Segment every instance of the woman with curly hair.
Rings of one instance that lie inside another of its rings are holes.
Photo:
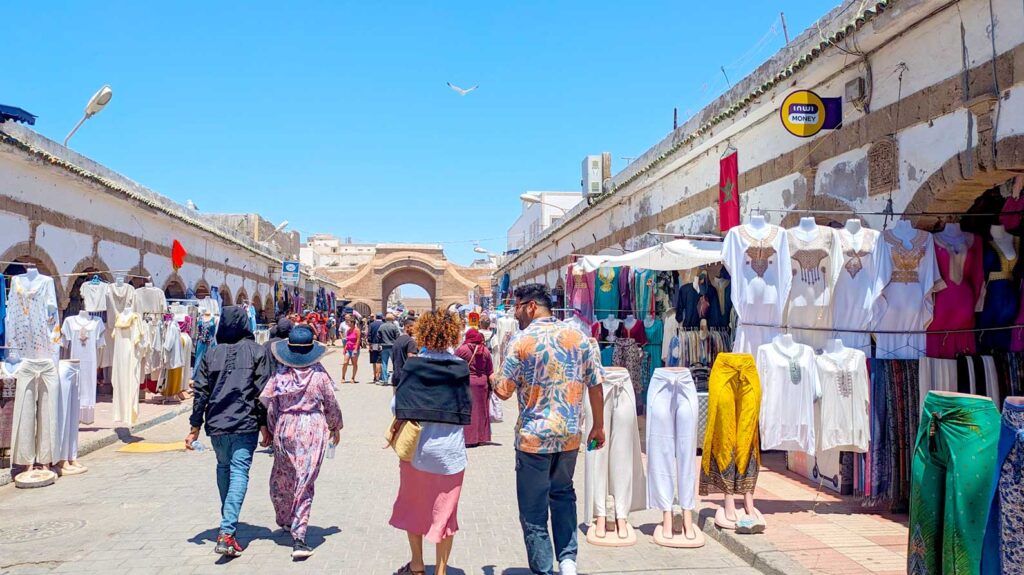
[[[438,311],[424,314],[417,321],[415,331],[416,342],[424,349],[418,356],[406,359],[394,399],[393,407],[397,421],[417,421],[421,428],[419,442],[410,461],[400,461],[400,486],[389,524],[407,532],[412,559],[395,573],[417,575],[425,573],[423,554],[423,538],[436,544],[436,575],[445,575],[455,533],[458,529],[457,511],[467,459],[463,426],[470,424],[472,409],[469,388],[469,368],[464,361],[451,352],[462,337],[462,323],[457,314]]]

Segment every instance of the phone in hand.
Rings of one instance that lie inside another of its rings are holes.
[[[592,439],[588,442],[587,447],[587,451],[592,451],[597,449],[598,445],[597,439]]]

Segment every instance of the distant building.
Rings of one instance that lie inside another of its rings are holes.
[[[342,239],[329,234],[315,234],[308,237],[306,244],[299,251],[301,263],[312,268],[325,268],[333,270],[344,271],[352,270],[372,260],[376,254],[378,244],[363,244],[353,243],[351,238]]]
[[[287,231],[283,229],[275,232],[275,224],[256,213],[240,214],[210,214],[201,214],[205,219],[213,221],[226,228],[236,233],[240,233],[246,237],[277,252],[285,259],[293,260],[299,256],[300,242],[300,235],[298,231]]]
[[[558,222],[571,210],[584,199],[581,192],[566,192],[544,191],[527,193],[538,198],[540,202],[522,202],[522,211],[519,217],[508,230],[507,237],[507,250],[520,250],[540,236],[542,232],[552,225]]]

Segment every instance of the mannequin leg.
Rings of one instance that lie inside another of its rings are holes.
[[[735,504],[735,496],[731,494],[726,494],[724,497],[724,502],[723,506],[725,513],[726,518],[730,521],[736,521],[738,517]]]
[[[407,535],[411,552],[410,568],[414,571],[421,571],[425,570],[425,565],[423,557],[423,536],[418,534],[407,532]]]
[[[57,366],[51,362],[41,373],[42,383],[37,412],[37,462],[44,465],[56,466],[59,456],[60,447],[59,426],[60,383]]]
[[[39,402],[38,397],[42,384],[39,378],[27,365],[22,365],[16,372],[17,384],[16,388],[12,426],[11,449],[12,465],[32,467],[36,459],[36,414]]]
[[[609,459],[610,492],[614,498],[617,534],[621,538],[626,538],[626,520],[632,507],[634,446],[632,430],[636,428],[636,410],[633,402],[629,401],[625,391],[619,391],[618,395],[614,395],[610,406],[606,404],[606,418],[610,411],[609,427]]]
[[[678,481],[676,487],[678,491],[678,500],[683,512],[684,528],[683,535],[692,539],[694,535],[691,513],[696,507],[697,469],[695,449],[696,445],[697,425],[699,417],[699,401],[694,383],[690,380],[680,381],[675,398],[674,422],[677,436],[675,457]]]
[[[454,539],[454,535],[445,539],[436,545],[436,556],[435,575],[446,575],[448,561],[452,548]]]
[[[648,458],[648,503],[651,508],[663,510],[668,522],[666,533],[671,533],[671,515],[674,499],[676,444],[674,414],[675,402],[670,384],[659,374],[655,375],[648,392],[648,399],[646,429]]]

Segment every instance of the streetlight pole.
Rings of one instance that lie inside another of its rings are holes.
[[[63,145],[67,147],[69,140],[73,136],[86,120],[90,118],[99,112],[108,104],[112,97],[112,91],[109,85],[104,85],[91,97],[85,109],[83,117],[76,124],[69,133],[64,140]]]
[[[543,201],[538,197],[531,194],[525,193],[520,196],[521,200],[529,204],[536,204],[545,205],[557,209],[561,211],[563,216],[567,213],[566,209],[554,204],[547,202]]]

